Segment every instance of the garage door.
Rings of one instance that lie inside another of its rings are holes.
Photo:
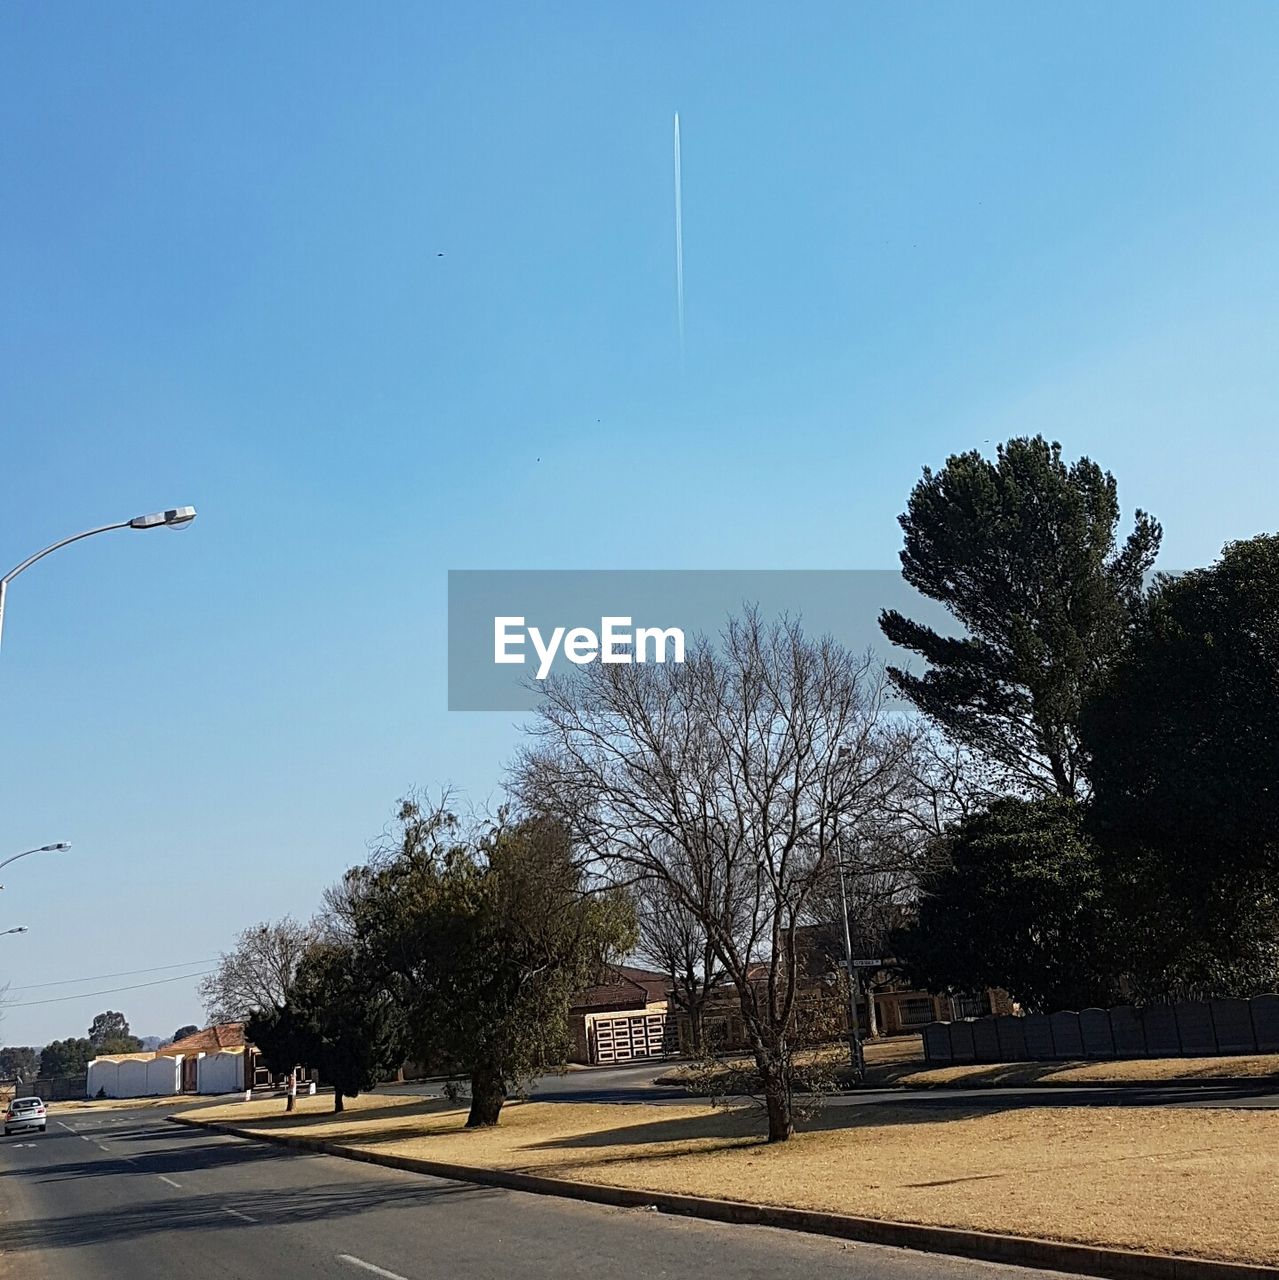
[[[592,1061],[600,1064],[619,1063],[646,1059],[670,1057],[678,1055],[678,1034],[674,1017],[665,1011],[646,1014],[623,1014],[595,1020],[593,1028]]]

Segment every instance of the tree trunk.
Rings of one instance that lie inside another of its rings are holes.
[[[690,1016],[691,1056],[699,1060],[707,1057],[707,1047],[705,1033],[705,1024],[703,1010],[699,1007]]]
[[[694,996],[690,991],[686,996],[686,1012],[689,1024],[690,1046],[690,1056],[699,1060],[706,1056],[707,1050],[705,1035],[705,996]]]
[[[475,1069],[471,1075],[471,1105],[466,1127],[483,1127],[496,1125],[506,1096],[504,1082],[500,1073],[490,1068]]]
[[[290,1073],[287,1092],[286,1112],[290,1112],[294,1111],[296,1103],[296,1097],[297,1083],[296,1070]]]
[[[791,1093],[784,1066],[774,1055],[767,1053],[758,1056],[757,1063],[763,1083],[768,1122],[768,1139],[769,1143],[786,1141],[793,1136],[794,1128]]]
[[[344,1110],[344,1096],[341,1090],[335,1087],[334,1098],[334,1113],[342,1113]]]

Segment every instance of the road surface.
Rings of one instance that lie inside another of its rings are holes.
[[[1214,1086],[1209,1084],[1189,1086],[1072,1086],[939,1088],[924,1090],[881,1088],[825,1096],[824,1107],[895,1105],[954,1107],[958,1105],[982,1109],[1055,1106],[1164,1106],[1202,1108],[1279,1108],[1279,1090],[1271,1077],[1251,1086]],[[690,1102],[690,1097],[682,1088],[655,1085],[654,1078],[678,1068],[677,1062],[645,1063],[588,1068],[542,1077],[535,1082],[529,1097],[538,1101],[600,1102],[667,1104]],[[426,1082],[380,1086],[380,1091],[443,1096],[439,1082]]]
[[[0,1142],[0,1276],[36,1280],[327,1280],[507,1280],[596,1280],[604,1273],[631,1280],[716,1275],[749,1280],[1044,1280],[1049,1273],[831,1240],[759,1227],[728,1227],[638,1210],[622,1210],[441,1180],[170,1125],[162,1108],[135,1112],[70,1113],[59,1122],[55,1106],[48,1133],[19,1136]]]

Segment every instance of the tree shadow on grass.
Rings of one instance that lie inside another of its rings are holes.
[[[1223,1072],[1223,1058],[1178,1060],[1175,1076],[1142,1078],[1141,1070],[1146,1060],[1117,1061],[1081,1060],[1038,1061],[990,1064],[927,1064],[921,1059],[890,1062],[867,1069],[867,1084],[886,1087],[910,1083],[921,1075],[929,1077],[924,1087],[944,1088],[1037,1086],[1041,1085],[1095,1088],[1146,1088],[1175,1087],[1179,1082],[1201,1081],[1208,1086],[1225,1075],[1229,1078],[1255,1080],[1259,1087],[1274,1086],[1279,1080],[1279,1066],[1271,1073],[1229,1077],[1229,1071]],[[1068,1073],[1091,1067],[1113,1068],[1113,1078],[1069,1078]]]
[[[766,1143],[766,1118],[762,1108],[748,1105],[711,1108],[703,1114],[656,1119],[639,1125],[624,1125],[553,1138],[528,1145],[527,1150],[584,1150],[613,1147],[664,1147],[668,1144],[697,1142],[696,1152],[705,1152]],[[1003,1110],[999,1104],[952,1105],[944,1107],[906,1102],[854,1108],[817,1106],[796,1123],[797,1133],[881,1128],[925,1122],[933,1123]],[[642,1158],[667,1158],[679,1152],[659,1148]],[[629,1152],[623,1159],[640,1158]]]
[[[232,1113],[221,1115],[208,1123],[215,1125],[229,1125],[240,1128],[268,1131],[314,1128],[325,1125],[342,1125],[357,1126],[367,1121],[394,1117],[439,1116],[454,1112],[465,1114],[466,1108],[445,1099],[423,1098],[420,1102],[355,1108],[338,1114],[330,1110],[237,1116]],[[337,1130],[332,1134],[316,1135],[327,1138],[336,1136]]]

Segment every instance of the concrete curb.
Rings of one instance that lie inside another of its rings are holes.
[[[354,1148],[317,1139],[268,1133],[176,1115],[168,1117],[172,1123],[452,1180],[536,1194],[551,1195],[624,1208],[654,1207],[663,1212],[731,1224],[768,1226],[868,1243],[1119,1280],[1279,1280],[1279,1268],[1097,1247],[1047,1240],[865,1218],[839,1214],[577,1182],[531,1174],[458,1165]]]

